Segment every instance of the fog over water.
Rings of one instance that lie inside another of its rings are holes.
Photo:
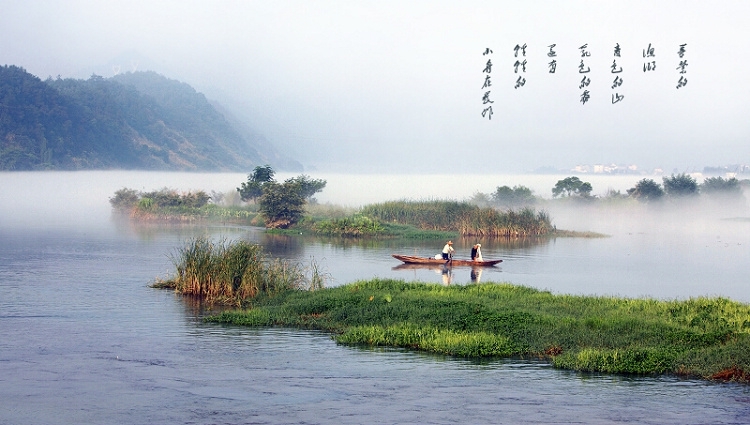
[[[63,224],[68,220],[90,224],[93,217],[105,217],[111,209],[108,200],[119,189],[125,187],[144,192],[168,188],[180,191],[201,190],[223,192],[233,191],[248,179],[245,173],[207,173],[120,171],[78,171],[74,172],[0,172],[1,193],[0,219],[7,223],[34,223],[42,227],[57,223]],[[502,175],[488,174],[466,175],[438,174],[398,174],[390,175],[311,173],[306,174],[328,181],[325,189],[315,197],[319,202],[352,207],[357,207],[372,203],[396,200],[467,200],[478,192],[490,194],[500,185],[522,185],[531,188],[535,195],[551,199],[551,189],[563,175]],[[644,176],[617,176],[593,175],[581,178],[593,184],[593,195],[603,195],[610,189],[624,192]],[[280,181],[297,174],[279,173],[275,177]]]
[[[553,224],[561,229],[604,233],[608,238],[558,238],[544,244],[507,244],[489,239],[482,242],[485,258],[504,258],[500,268],[485,271],[481,281],[502,281],[548,289],[558,293],[593,294],[671,298],[719,295],[750,302],[744,269],[750,261],[750,212],[746,201],[735,203],[711,201],[702,198],[685,204],[667,202],[662,205],[648,205],[636,203],[611,203],[604,200],[586,205],[561,201],[543,202],[538,206],[551,214]],[[122,230],[113,221],[108,199],[119,189],[126,187],[141,191],[151,191],[166,187],[180,191],[201,190],[224,193],[234,191],[248,176],[237,173],[174,173],[119,171],[0,173],[0,229],[7,232],[37,230],[108,235]],[[525,185],[546,200],[559,175],[487,175],[465,176],[433,175],[379,175],[311,174],[312,178],[325,178],[329,184],[318,196],[319,202],[355,207],[370,203],[402,199],[468,199],[478,192],[491,193],[499,185]],[[386,243],[376,250],[354,242],[341,244],[311,241],[266,241],[251,235],[253,242],[268,243],[272,254],[307,263],[311,257],[320,259],[338,285],[362,278],[386,277],[436,280],[435,275],[428,271],[408,273],[392,270],[390,254],[434,255],[444,241],[418,242],[402,245]],[[603,196],[608,190],[626,191],[643,176],[592,176],[583,179],[592,183],[595,195]],[[475,240],[462,238],[456,242],[461,254],[466,254]],[[468,273],[456,275],[456,283],[468,281]],[[276,175],[279,181],[292,175]],[[164,251],[168,255],[178,244]]]
[[[261,229],[244,226],[143,226],[113,217],[107,199],[123,186],[144,191],[168,187],[178,190],[230,191],[247,177],[242,174],[205,174],[108,171],[102,172],[0,173],[0,361],[0,423],[24,424],[69,423],[197,423],[204,424],[277,423],[477,423],[706,424],[745,423],[750,411],[750,391],[745,384],[721,384],[678,377],[632,377],[562,371],[534,359],[497,359],[476,361],[394,349],[339,346],[326,333],[274,328],[258,329],[202,323],[203,307],[171,292],[149,288],[149,282],[174,270],[168,255],[196,235],[227,236],[262,244],[273,256],[304,262],[315,256],[335,280],[330,286],[376,277],[461,285],[474,281],[469,267],[444,270],[400,268],[390,253],[437,252],[445,241],[348,241],[265,234]],[[745,204],[729,209],[699,205],[662,209],[641,206],[559,207],[566,202],[547,203],[557,227],[605,232],[609,238],[560,238],[539,242],[495,240],[481,241],[485,258],[503,258],[503,264],[482,271],[481,282],[504,281],[562,293],[670,299],[718,295],[750,303],[746,265],[750,263],[750,215]],[[556,176],[496,176],[446,179],[442,176],[380,176],[312,175],[329,181],[320,201],[353,205],[397,198],[464,198],[502,184],[525,184],[541,194],[553,187]],[[634,179],[591,180],[595,193],[630,187]],[[457,251],[465,256],[474,240],[456,239]]]
[[[151,71],[190,85],[305,167],[305,174],[329,182],[317,201],[350,207],[392,200],[470,199],[475,193],[493,193],[498,186],[524,185],[546,200],[562,175],[522,174],[537,170],[569,170],[578,165],[614,164],[674,173],[703,171],[703,167],[747,164],[750,157],[746,39],[750,39],[750,1],[705,2],[680,0],[484,2],[289,0],[266,1],[144,0],[9,1],[0,3],[0,65],[18,65],[41,79],[110,77],[127,72]],[[262,230],[245,227],[143,228],[114,220],[108,200],[119,189],[233,192],[248,174],[121,171],[71,172],[0,172],[0,423],[25,424],[69,423],[442,423],[743,424],[750,418],[750,388],[746,385],[722,384],[671,377],[631,377],[561,371],[536,360],[504,359],[478,362],[400,350],[338,346],[326,333],[287,329],[255,329],[202,323],[203,309],[170,292],[149,288],[152,278],[173,268],[167,255],[195,234],[228,235],[264,244],[275,256],[298,260],[319,259],[338,284],[375,277],[459,284],[471,283],[469,270],[399,270],[391,252],[435,254],[445,241],[363,243],[265,235]],[[504,258],[501,266],[484,271],[481,282],[503,281],[564,293],[669,299],[719,295],[750,304],[750,210],[748,205],[701,201],[688,204],[642,205],[543,203],[557,228],[606,233],[608,238],[557,238],[540,244],[482,240],[485,258]],[[580,175],[599,197],[611,190],[624,192],[644,177],[662,181],[655,175]],[[455,241],[463,255],[476,241]],[[551,47],[556,50],[556,72],[550,72]],[[623,68],[619,87],[612,65]],[[297,175],[278,173],[277,181]]]

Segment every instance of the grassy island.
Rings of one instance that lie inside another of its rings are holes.
[[[680,301],[561,295],[521,286],[489,283],[455,286],[374,279],[337,287],[310,291],[292,290],[245,299],[241,304],[245,309],[220,314],[206,319],[212,322],[249,326],[284,326],[331,331],[338,343],[398,347],[464,357],[515,356],[546,358],[556,367],[580,371],[649,375],[664,374],[748,382],[750,375],[750,306],[722,298],[699,298]]]
[[[556,367],[580,371],[653,375],[667,374],[723,380],[750,381],[750,305],[723,298],[697,298],[685,300],[661,301],[653,299],[558,295],[546,291],[503,283],[490,283],[448,286],[387,279],[372,279],[332,288],[324,288],[327,277],[314,262],[306,268],[266,256],[260,247],[243,241],[232,243],[196,238],[174,254],[175,275],[171,279],[155,282],[154,287],[174,289],[178,293],[208,302],[232,305],[238,308],[207,319],[212,322],[249,326],[283,326],[330,331],[338,343],[398,347],[464,357],[532,357],[548,359]]]
[[[214,222],[242,224],[260,226],[263,222],[270,231],[294,235],[301,234],[350,238],[371,237],[396,237],[414,239],[451,239],[459,236],[516,238],[521,237],[566,236],[582,236],[571,232],[560,231],[553,226],[549,214],[542,210],[538,211],[530,207],[503,210],[492,207],[483,207],[466,202],[437,200],[431,201],[396,201],[367,205],[361,208],[348,210],[332,205],[306,204],[299,211],[300,216],[293,220],[269,219],[267,210],[256,204],[248,204],[244,206],[223,206],[208,201],[220,194],[210,196],[202,191],[181,193],[175,190],[165,188],[157,191],[145,192],[124,188],[117,191],[110,201],[114,210],[141,222],[179,222],[183,223]],[[278,209],[285,211],[289,208],[280,200]],[[289,224],[282,227],[274,225],[283,222]]]

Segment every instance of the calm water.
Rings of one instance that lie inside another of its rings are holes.
[[[199,319],[206,312],[169,292],[150,289],[148,283],[171,272],[170,254],[190,237],[200,234],[259,242],[274,255],[306,262],[313,258],[333,277],[332,285],[376,276],[461,284],[472,281],[471,269],[455,268],[446,276],[441,269],[403,268],[389,254],[396,252],[430,255],[438,252],[443,242],[417,243],[389,242],[349,243],[301,238],[269,237],[251,228],[160,228],[137,226],[111,218],[106,200],[115,190],[147,176],[123,173],[107,185],[108,174],[98,174],[97,186],[86,173],[27,174],[28,186],[16,177],[0,173],[0,424],[72,423],[592,423],[703,424],[746,423],[750,413],[750,387],[668,378],[637,378],[571,373],[529,360],[469,361],[395,350],[370,350],[337,345],[324,333],[279,329],[249,329],[203,324]],[[546,243],[503,243],[481,241],[485,258],[504,258],[502,266],[483,270],[479,281],[509,281],[566,293],[609,294],[670,298],[718,294],[750,303],[746,266],[750,259],[750,223],[703,211],[687,214],[601,211],[552,212],[558,227],[602,231],[613,236],[603,239],[559,239]],[[459,254],[466,253],[474,241],[456,241]],[[203,176],[209,184],[226,175]]]

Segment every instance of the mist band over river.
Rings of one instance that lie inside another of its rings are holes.
[[[359,242],[265,235],[262,230],[238,226],[141,226],[113,218],[108,200],[122,186],[146,191],[167,187],[179,190],[231,191],[248,177],[244,174],[108,172],[0,173],[0,333],[0,422],[7,423],[514,423],[743,423],[750,414],[750,390],[747,386],[658,377],[628,377],[567,372],[530,359],[471,361],[390,349],[366,349],[338,346],[324,333],[284,329],[246,329],[201,323],[204,311],[171,292],[151,289],[147,285],[173,268],[169,255],[194,235],[247,239],[259,243],[272,255],[307,263],[313,256],[332,277],[332,286],[377,276],[445,283],[441,270],[400,268],[390,253],[437,254],[444,241],[399,241]],[[481,240],[484,258],[503,258],[501,266],[482,271],[481,282],[505,281],[566,293],[670,299],[717,295],[749,303],[747,266],[750,262],[750,217],[746,205],[739,209],[703,208],[669,210],[600,208],[549,209],[557,228],[607,233],[609,238],[561,238],[535,243]],[[351,206],[397,199],[467,199],[477,192],[490,193],[499,185],[526,185],[545,198],[560,176],[385,176],[311,175],[329,181],[318,201]],[[589,178],[595,194],[631,188],[641,176]],[[471,283],[470,269],[453,269],[450,284]],[[456,240],[457,253],[467,255],[473,240]]]
[[[750,211],[745,203],[728,207],[719,203],[709,207],[690,205],[661,208],[610,206],[559,206],[555,203],[540,205],[550,212],[553,224],[561,229],[605,233],[609,238],[562,238],[536,243],[489,239],[481,241],[473,239],[456,241],[457,257],[467,257],[472,244],[480,241],[485,258],[501,258],[505,261],[498,267],[483,271],[482,281],[507,281],[562,293],[654,297],[666,299],[700,296],[723,296],[749,303],[746,267],[750,262]],[[178,173],[111,171],[87,171],[83,172],[59,172],[1,173],[0,228],[80,229],[89,233],[115,231],[109,200],[116,190],[126,187],[145,192],[166,187],[182,191],[197,190],[231,192],[247,179],[247,175],[236,173]],[[551,175],[313,175],[327,180],[327,187],[316,196],[319,202],[352,207],[391,200],[468,199],[478,192],[491,193],[500,185],[523,185],[532,189],[535,195],[548,199],[555,182],[563,177]],[[438,273],[424,269],[408,272],[392,269],[398,262],[389,257],[393,253],[430,256],[438,253],[444,241],[423,242],[383,241],[373,245],[351,241],[341,244],[315,240],[266,237],[266,249],[281,257],[307,262],[314,258],[326,267],[336,285],[374,277],[388,277],[440,281]],[[592,183],[594,195],[603,196],[609,190],[624,192],[644,177],[636,175],[604,176],[591,175],[582,179]],[[458,282],[469,282],[469,271],[455,276]],[[280,181],[290,176],[277,175]]]

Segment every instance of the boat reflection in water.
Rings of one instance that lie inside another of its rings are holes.
[[[438,274],[442,275],[443,284],[448,285],[452,283],[454,275],[454,268],[444,264],[440,265],[430,264],[415,264],[405,263],[391,268],[395,271],[402,270],[430,270]],[[470,267],[470,281],[473,283],[480,283],[482,272],[485,267],[479,266]]]

